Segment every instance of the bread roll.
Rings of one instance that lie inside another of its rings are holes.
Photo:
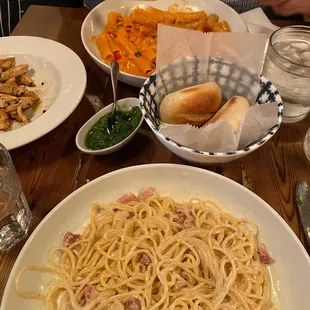
[[[200,126],[210,119],[219,108],[222,100],[222,92],[219,86],[214,81],[186,88],[170,94],[166,96],[161,103],[159,111],[161,120],[163,122],[171,124],[190,124],[196,126]]]
[[[233,127],[234,133],[237,133],[239,129],[240,123],[243,117],[246,112],[250,107],[250,105],[247,99],[243,97],[239,96],[234,96],[225,103],[217,113],[208,121],[203,125],[206,126],[214,123],[221,120],[225,120],[230,123]]]

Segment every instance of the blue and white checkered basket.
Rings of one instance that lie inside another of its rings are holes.
[[[176,61],[168,65],[161,70],[158,78],[155,73],[146,80],[140,91],[139,99],[142,112],[147,123],[158,139],[169,149],[174,153],[188,161],[202,164],[228,162],[242,157],[257,149],[271,138],[276,132],[281,124],[283,116],[283,103],[278,91],[272,83],[262,76],[257,84],[259,89],[252,86],[257,78],[256,74],[246,68],[236,64],[228,62],[222,59],[210,57],[209,59],[194,57],[187,57]],[[208,81],[214,81],[218,83],[221,88],[226,90],[223,94],[223,100],[227,100],[234,95],[239,95],[244,96],[249,99],[255,94],[256,99],[255,104],[262,104],[277,103],[278,107],[278,123],[262,136],[244,149],[230,152],[215,153],[197,150],[186,147],[165,136],[159,132],[161,121],[159,117],[159,104],[164,96],[179,89],[202,83]],[[208,63],[207,72],[199,69],[200,67],[205,68]],[[159,80],[160,86],[156,88],[156,85]]]

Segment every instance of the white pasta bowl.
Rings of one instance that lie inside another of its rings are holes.
[[[112,172],[94,180],[75,191],[56,206],[41,222],[29,238],[20,253],[11,272],[5,289],[1,306],[1,310],[39,310],[44,308],[39,302],[17,296],[14,285],[18,272],[26,265],[39,265],[47,266],[49,250],[54,246],[62,243],[63,236],[68,231],[74,232],[81,228],[89,216],[91,207],[94,202],[100,201],[106,203],[114,201],[126,192],[136,192],[145,185],[152,185],[160,195],[168,195],[179,201],[187,200],[192,197],[209,198],[221,205],[223,209],[238,217],[247,218],[255,223],[258,227],[260,241],[266,244],[275,261],[269,268],[272,280],[271,298],[277,309],[286,310],[310,310],[310,304],[308,284],[310,276],[310,258],[295,234],[280,216],[265,202],[246,188],[227,178],[209,171],[188,166],[164,164],[154,164],[131,167]],[[44,289],[55,275],[36,271],[25,273],[20,280],[20,286],[22,290],[44,294]]]
[[[128,14],[137,6],[144,8],[151,6],[163,10],[167,10],[172,5],[176,4],[183,5],[183,1],[179,0],[138,1],[113,0],[107,0],[100,4],[89,13],[82,24],[81,33],[81,38],[84,46],[89,55],[100,68],[107,73],[110,74],[110,67],[103,60],[98,49],[91,38],[96,35],[100,34],[107,22],[107,16],[110,11],[114,11],[123,14]],[[220,18],[220,20],[225,20],[229,23],[232,32],[246,32],[247,30],[246,26],[239,14],[227,5],[217,0],[199,1],[201,0],[186,0],[186,6],[192,8],[194,11],[203,10],[208,14],[213,13],[217,14]],[[145,81],[146,77],[139,76],[120,71],[119,80],[132,86],[141,87]]]

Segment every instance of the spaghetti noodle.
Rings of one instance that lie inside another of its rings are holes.
[[[44,302],[46,309],[62,309],[142,310],[169,309],[173,310],[198,309],[226,310],[233,309],[270,309],[270,281],[266,266],[260,261],[258,253],[257,228],[255,224],[246,219],[239,219],[225,212],[213,201],[195,198],[183,203],[176,202],[170,197],[160,197],[149,186],[137,196],[130,193],[123,196],[116,202],[108,204],[97,203],[93,205],[86,227],[81,234],[67,233],[64,238],[64,245],[52,248],[48,256],[50,267],[26,266],[20,273],[16,281],[16,289],[19,295]],[[38,270],[44,272],[54,272],[57,276],[48,287],[46,296],[22,292],[19,287],[19,279],[26,270]]]

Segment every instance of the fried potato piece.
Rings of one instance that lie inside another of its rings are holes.
[[[8,114],[3,110],[5,109],[0,109],[0,130],[5,130],[9,129],[10,125],[11,127],[11,122],[10,122]]]
[[[7,70],[11,68],[12,67],[15,60],[15,57],[8,57],[10,58],[0,59],[0,68],[4,70]]]
[[[11,113],[9,112],[17,111],[18,106],[20,105],[22,109],[26,109],[30,107],[40,99],[37,97],[23,97],[21,98],[17,98],[19,99],[17,103],[12,105],[8,105],[5,109],[6,112]]]
[[[14,104],[18,103],[19,100],[20,99],[14,96],[4,94],[0,94],[0,109],[5,108],[10,105],[14,105]]]
[[[9,69],[1,73],[0,78],[0,82],[4,82],[9,79],[13,77],[15,77],[19,76],[28,72],[29,66],[30,65],[24,64],[17,66]]]
[[[16,82],[16,78],[13,77],[4,82],[4,84],[8,84],[14,86],[18,86]]]
[[[24,124],[28,123],[28,119],[27,118],[23,112],[23,109],[22,104],[19,104],[17,108],[17,113],[19,118],[21,119]]]
[[[40,100],[39,96],[34,91],[28,90],[28,87],[36,87],[35,82],[30,77],[26,75],[28,73],[29,65],[25,64],[14,66],[15,58],[13,57],[4,59],[0,59],[0,130],[7,130],[11,127],[11,122],[16,121],[27,124],[29,121],[24,111]]]
[[[9,113],[10,118],[19,122],[23,122],[22,121],[19,117],[17,111],[16,110]]]
[[[22,96],[37,96],[34,92],[27,90],[25,87],[21,86],[16,86],[4,83],[2,85],[0,82],[0,93],[17,96],[19,97]]]
[[[29,87],[35,87],[36,85],[34,81],[28,76],[24,74],[23,75],[16,77],[16,81],[18,85],[25,85]]]
[[[30,107],[34,104],[39,100],[39,97],[37,96],[31,96],[27,97],[24,97],[20,98],[18,102],[21,104],[23,109],[26,109]]]
[[[15,112],[17,112],[18,103],[12,105],[8,105],[5,109],[5,112],[11,114],[11,112],[17,111]]]

